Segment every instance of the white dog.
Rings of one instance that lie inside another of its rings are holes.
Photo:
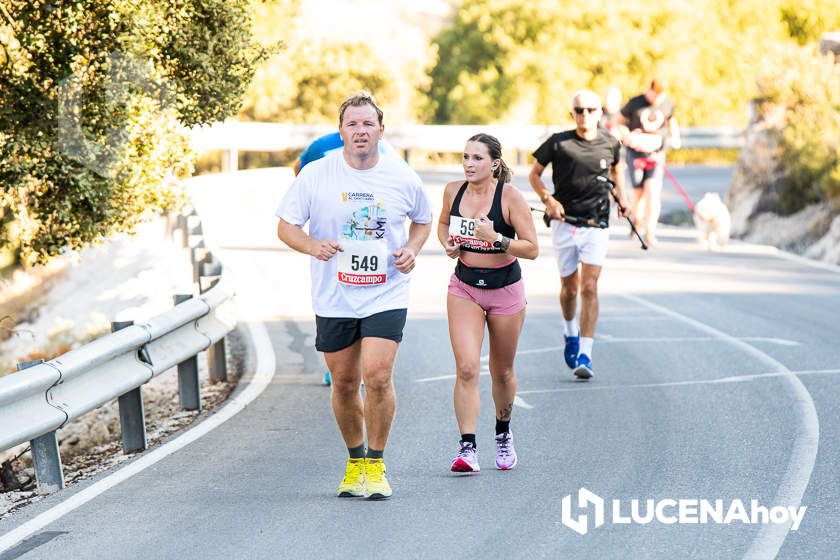
[[[726,245],[730,237],[731,219],[729,211],[717,193],[706,193],[702,199],[696,204],[693,217],[700,241],[708,250],[716,250]]]

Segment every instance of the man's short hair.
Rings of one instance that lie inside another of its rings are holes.
[[[347,108],[351,106],[356,107],[367,105],[374,107],[380,125],[382,125],[384,115],[382,111],[377,105],[373,96],[369,91],[361,90],[346,98],[340,107],[339,112],[339,126],[343,125],[343,117]]]
[[[600,98],[597,93],[591,90],[587,89],[581,89],[576,91],[575,91],[570,100],[570,107],[572,110],[575,106],[575,101],[579,98],[587,98],[592,101],[596,107],[601,108],[601,102]]]

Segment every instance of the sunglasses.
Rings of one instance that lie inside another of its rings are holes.
[[[588,112],[590,114],[594,113],[600,109],[601,108],[595,107],[574,107],[573,109],[575,113],[579,115],[584,114],[584,112]]]

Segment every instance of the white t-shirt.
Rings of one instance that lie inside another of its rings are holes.
[[[407,236],[406,219],[419,224],[432,223],[431,207],[420,178],[406,163],[394,155],[380,155],[377,165],[367,170],[358,170],[348,165],[340,151],[307,165],[293,182],[276,211],[276,216],[290,224],[302,227],[309,221],[309,235],[318,240],[334,239],[346,249],[327,261],[311,258],[312,305],[317,316],[330,317],[362,318],[387,310],[407,308],[409,300],[409,277],[395,269],[393,253],[406,244]]]

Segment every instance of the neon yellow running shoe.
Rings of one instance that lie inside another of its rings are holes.
[[[386,468],[381,458],[377,459],[366,458],[364,467],[365,475],[365,497],[370,500],[379,500],[388,498],[392,495],[392,491],[385,475]]]
[[[344,478],[338,488],[338,497],[361,497],[366,495],[365,490],[365,458],[348,458]]]

